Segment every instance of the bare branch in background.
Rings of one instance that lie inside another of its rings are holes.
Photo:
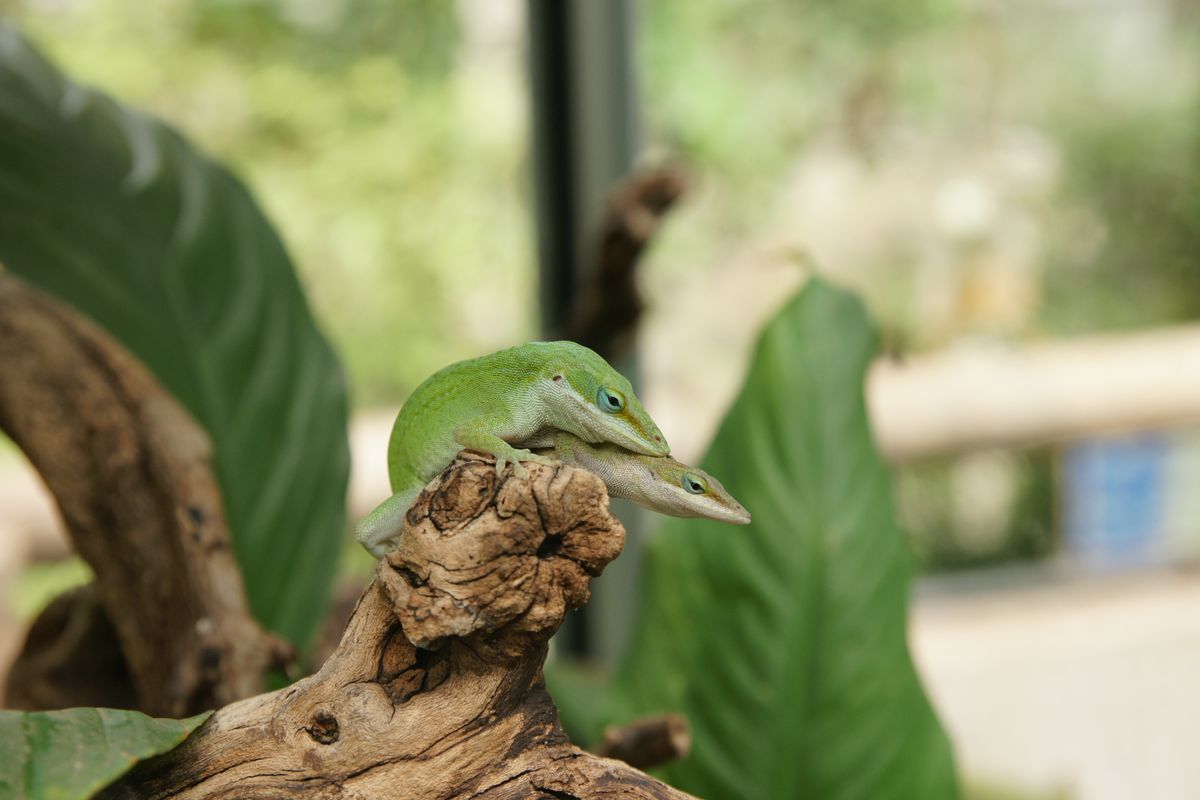
[[[691,730],[686,718],[679,714],[672,713],[641,719],[622,726],[609,726],[604,730],[599,755],[620,760],[636,768],[645,769],[663,765],[687,756],[691,748]]]
[[[140,711],[161,716],[183,716],[261,692],[264,672],[290,655],[285,644],[263,631],[250,615],[211,465],[211,445],[205,433],[133,356],[97,327],[60,302],[6,273],[0,277],[0,427],[21,447],[53,493],[74,546],[96,574],[95,594],[105,614],[82,602],[72,603],[74,619],[63,605],[52,606],[38,623],[12,673],[7,691],[11,701],[42,708],[94,702],[79,692],[89,684],[91,661],[72,656],[91,635],[78,626],[112,624]],[[57,696],[46,680],[53,673],[62,690]]]
[[[611,359],[630,347],[637,324],[645,306],[636,285],[636,272],[642,253],[659,228],[665,215],[688,187],[688,177],[680,166],[664,166],[632,176],[616,188],[609,200],[599,232],[597,258],[575,299],[563,335],[588,347]]]

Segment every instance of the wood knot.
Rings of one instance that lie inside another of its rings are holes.
[[[431,647],[444,637],[509,632],[525,637],[532,634],[549,638],[567,611],[583,604],[589,597],[588,580],[619,554],[624,541],[624,529],[610,513],[605,485],[591,473],[563,465],[525,464],[529,477],[515,478],[511,467],[498,477],[491,457],[466,451],[427,487],[411,508],[399,546],[380,564],[379,577],[409,640],[419,647]],[[488,636],[489,645],[500,640],[503,651],[504,637]]]
[[[219,649],[210,645],[202,647],[199,655],[201,668],[206,671],[213,671],[217,670],[221,662],[221,653]]]
[[[318,711],[314,714],[311,725],[305,729],[313,740],[324,745],[330,745],[338,741],[340,734],[339,723],[335,716],[323,709]]]

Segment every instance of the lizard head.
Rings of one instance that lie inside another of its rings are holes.
[[[630,500],[652,510],[672,516],[702,518],[735,524],[749,524],[752,516],[723,486],[717,479],[702,470],[682,463],[669,457],[652,457],[633,454],[610,445],[586,445],[572,447],[572,456],[579,465],[599,475],[608,486],[610,495]]]
[[[751,522],[751,515],[723,486],[716,478],[699,469],[668,458],[653,459],[640,459],[644,462],[653,462],[646,467],[654,477],[642,491],[646,494],[654,496],[644,501],[662,504],[665,513],[681,517],[697,517],[741,525]]]
[[[670,453],[669,445],[634,393],[631,383],[595,352],[578,344],[567,342],[556,342],[557,356],[550,360],[546,384],[547,394],[559,401],[547,404],[552,410],[549,425],[571,432],[588,442],[610,442],[635,453],[653,456],[664,456]]]

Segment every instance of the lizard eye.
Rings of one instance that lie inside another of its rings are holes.
[[[707,492],[707,487],[704,481],[698,476],[692,473],[685,473],[682,478],[681,482],[684,489],[691,494],[703,494]]]
[[[609,413],[619,413],[625,408],[625,398],[619,393],[606,387],[602,387],[598,390],[597,397],[598,405],[605,411]]]

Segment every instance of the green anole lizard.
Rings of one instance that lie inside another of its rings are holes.
[[[736,524],[748,524],[751,520],[750,513],[711,475],[666,456],[650,456],[634,453],[611,444],[590,444],[565,431],[548,431],[535,436],[531,444],[544,445],[536,451],[565,463],[583,468],[599,476],[606,483],[610,497],[624,498],[657,512],[678,517],[696,517]]]
[[[472,449],[496,456],[498,473],[511,461],[518,478],[527,475],[521,460],[555,464],[552,458],[512,447],[546,428],[571,432],[585,441],[613,443],[634,453],[650,456],[667,456],[670,450],[665,438],[634,395],[631,384],[594,351],[572,342],[534,342],[447,366],[424,381],[404,403],[393,426],[387,455],[392,494],[356,526],[356,539],[378,558],[392,548],[403,527],[404,515],[426,483],[447,466],[461,449]]]

